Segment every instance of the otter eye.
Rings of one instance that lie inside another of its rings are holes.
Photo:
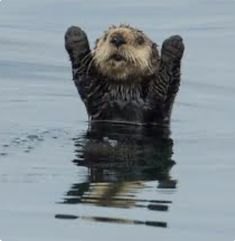
[[[142,36],[138,36],[136,40],[136,42],[140,45],[142,45],[145,41],[143,37]]]

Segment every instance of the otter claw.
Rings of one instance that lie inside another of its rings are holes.
[[[178,35],[175,35],[170,37],[163,42],[161,53],[161,57],[164,62],[168,62],[172,60],[174,61],[177,60],[181,60],[184,50],[184,46],[182,37]]]

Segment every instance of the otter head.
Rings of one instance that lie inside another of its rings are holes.
[[[143,32],[139,30],[126,25],[121,25],[117,27],[115,26],[110,27],[104,34],[101,38],[97,40],[96,45],[94,52],[94,62],[97,69],[102,75],[107,77],[111,79],[121,80],[132,79],[137,79],[144,76],[153,74],[158,69],[159,61],[159,56],[156,44],[151,41]]]

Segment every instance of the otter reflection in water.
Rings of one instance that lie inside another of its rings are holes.
[[[92,123],[91,127],[86,134],[74,139],[75,145],[75,153],[76,157],[73,162],[80,167],[86,167],[88,171],[86,179],[83,183],[77,183],[72,185],[63,202],[65,204],[83,204],[100,206],[105,207],[128,208],[146,208],[152,211],[167,211],[172,201],[159,198],[161,192],[157,193],[157,191],[175,189],[176,185],[176,181],[171,179],[169,172],[172,167],[175,163],[172,159],[173,147],[173,141],[169,136],[169,129],[153,127],[149,128],[141,126],[97,123]],[[55,218],[79,218],[97,221],[112,222],[134,224],[142,224],[161,227],[166,227],[168,223],[156,220],[132,220],[123,218],[105,217],[105,212],[102,217],[94,215],[90,216],[75,216],[58,214]],[[143,197],[144,192],[148,193],[148,198]],[[152,197],[149,193],[153,190],[154,190]]]

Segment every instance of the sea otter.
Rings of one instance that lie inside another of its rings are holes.
[[[65,47],[69,55],[72,65],[73,79],[80,95],[86,107],[90,121],[106,121],[126,123],[145,124],[156,124],[169,123],[173,104],[180,85],[180,71],[181,61],[184,50],[183,38],[178,35],[171,36],[163,42],[160,56],[156,43],[151,40],[145,33],[138,29],[127,25],[111,26],[101,38],[97,39],[94,50],[90,50],[88,39],[86,34],[81,28],[73,26],[68,29],[65,35]]]

